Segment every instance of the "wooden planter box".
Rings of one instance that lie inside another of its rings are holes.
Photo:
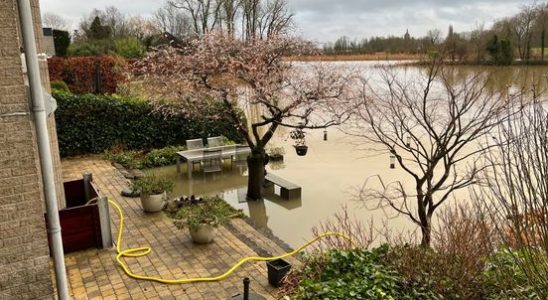
[[[101,197],[95,185],[91,182],[85,182],[84,179],[63,182],[67,207],[59,211],[60,221],[64,252],[67,253],[92,248],[107,248],[112,246],[112,237],[110,227],[110,220],[107,199]],[[86,206],[86,204],[89,200],[95,198],[100,199]],[[90,195],[86,195],[86,185],[89,194]]]

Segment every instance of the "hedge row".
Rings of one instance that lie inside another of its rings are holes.
[[[48,65],[50,80],[55,81],[63,81],[68,85],[70,90],[74,93],[80,94],[89,93],[95,93],[97,89],[96,82],[99,81],[99,93],[104,94],[110,94],[115,93],[119,82],[124,80],[124,74],[127,65],[124,59],[111,56],[90,56],[86,57],[73,57],[69,58],[55,57],[48,59]],[[99,80],[97,80],[97,65],[99,70]]]
[[[222,103],[217,104],[209,111],[204,111],[201,119],[188,119],[180,115],[165,115],[156,111],[150,103],[138,99],[115,96],[77,95],[54,90],[53,95],[57,100],[58,108],[55,114],[57,125],[58,137],[61,156],[67,156],[92,153],[100,153],[113,148],[132,150],[144,150],[184,144],[186,139],[223,135],[232,140],[237,141],[241,139],[230,118],[222,113]],[[209,118],[209,116],[221,116],[216,118]]]

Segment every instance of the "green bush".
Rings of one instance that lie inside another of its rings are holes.
[[[122,38],[115,40],[114,45],[114,52],[119,55],[125,58],[140,58],[145,54],[146,50],[142,44],[137,38],[133,37],[128,37],[126,38]]]
[[[149,168],[165,166],[174,164],[176,161],[177,155],[176,153],[180,151],[186,150],[186,147],[182,146],[170,146],[160,149],[154,149],[144,155],[142,164],[143,168]]]
[[[402,277],[392,268],[383,263],[389,249],[386,245],[372,250],[361,249],[349,250],[330,250],[322,254],[313,256],[306,260],[302,269],[293,274],[287,279],[290,283],[292,275],[298,278],[298,283],[291,293],[291,299],[369,299],[373,300],[400,299],[442,299],[437,294],[424,290],[417,289],[411,293],[402,289]]]
[[[66,92],[70,93],[70,90],[68,86],[65,82],[60,80],[55,80],[57,81],[52,81],[50,84],[52,90],[60,91],[62,92]]]
[[[170,192],[173,188],[173,182],[172,182],[165,178],[159,177],[152,175],[147,175],[132,182],[131,187],[133,191],[138,191],[142,196],[155,195],[160,194],[164,192]]]
[[[126,151],[107,152],[104,158],[110,161],[117,163],[121,165],[127,169],[143,169],[143,158],[144,154],[141,151],[130,150]]]
[[[64,156],[92,153],[102,153],[114,147],[130,150],[146,150],[184,144],[185,140],[196,138],[223,135],[234,141],[240,141],[241,138],[229,116],[222,113],[223,109],[222,102],[210,110],[202,112],[202,117],[195,119],[188,119],[181,115],[165,115],[156,111],[150,103],[139,99],[131,98],[123,98],[118,96],[76,95],[54,91],[54,96],[57,100],[58,108],[55,114],[57,125],[60,154]]]
[[[489,296],[487,299],[497,300],[524,299],[540,299],[531,283],[523,270],[519,265],[518,260],[523,253],[504,248],[499,250],[488,259],[483,275],[486,280],[487,284],[486,288],[489,292]]]

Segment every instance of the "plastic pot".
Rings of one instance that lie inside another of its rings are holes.
[[[277,260],[268,261],[267,264],[268,274],[268,278],[269,284],[275,287],[279,287],[283,279],[288,272],[291,268],[291,264],[285,260],[281,259],[275,259]]]
[[[297,154],[299,156],[305,156],[307,154],[308,146],[304,145],[300,145],[298,146],[294,146]]]

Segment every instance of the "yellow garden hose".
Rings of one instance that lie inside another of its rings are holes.
[[[249,261],[268,261],[283,258],[294,255],[320,239],[329,236],[337,236],[348,240],[353,246],[354,244],[351,238],[339,232],[327,232],[314,238],[292,251],[281,255],[270,257],[251,256],[242,259],[223,274],[213,277],[192,278],[182,279],[165,279],[156,277],[144,276],[133,273],[128,267],[122,259],[124,257],[138,257],[147,255],[152,251],[151,247],[141,247],[137,248],[121,249],[124,218],[122,210],[118,204],[114,201],[109,199],[108,202],[116,208],[119,218],[118,236],[116,242],[116,249],[117,253],[116,260],[120,266],[129,277],[144,280],[154,281],[169,284],[216,281],[223,280],[243,264]]]

